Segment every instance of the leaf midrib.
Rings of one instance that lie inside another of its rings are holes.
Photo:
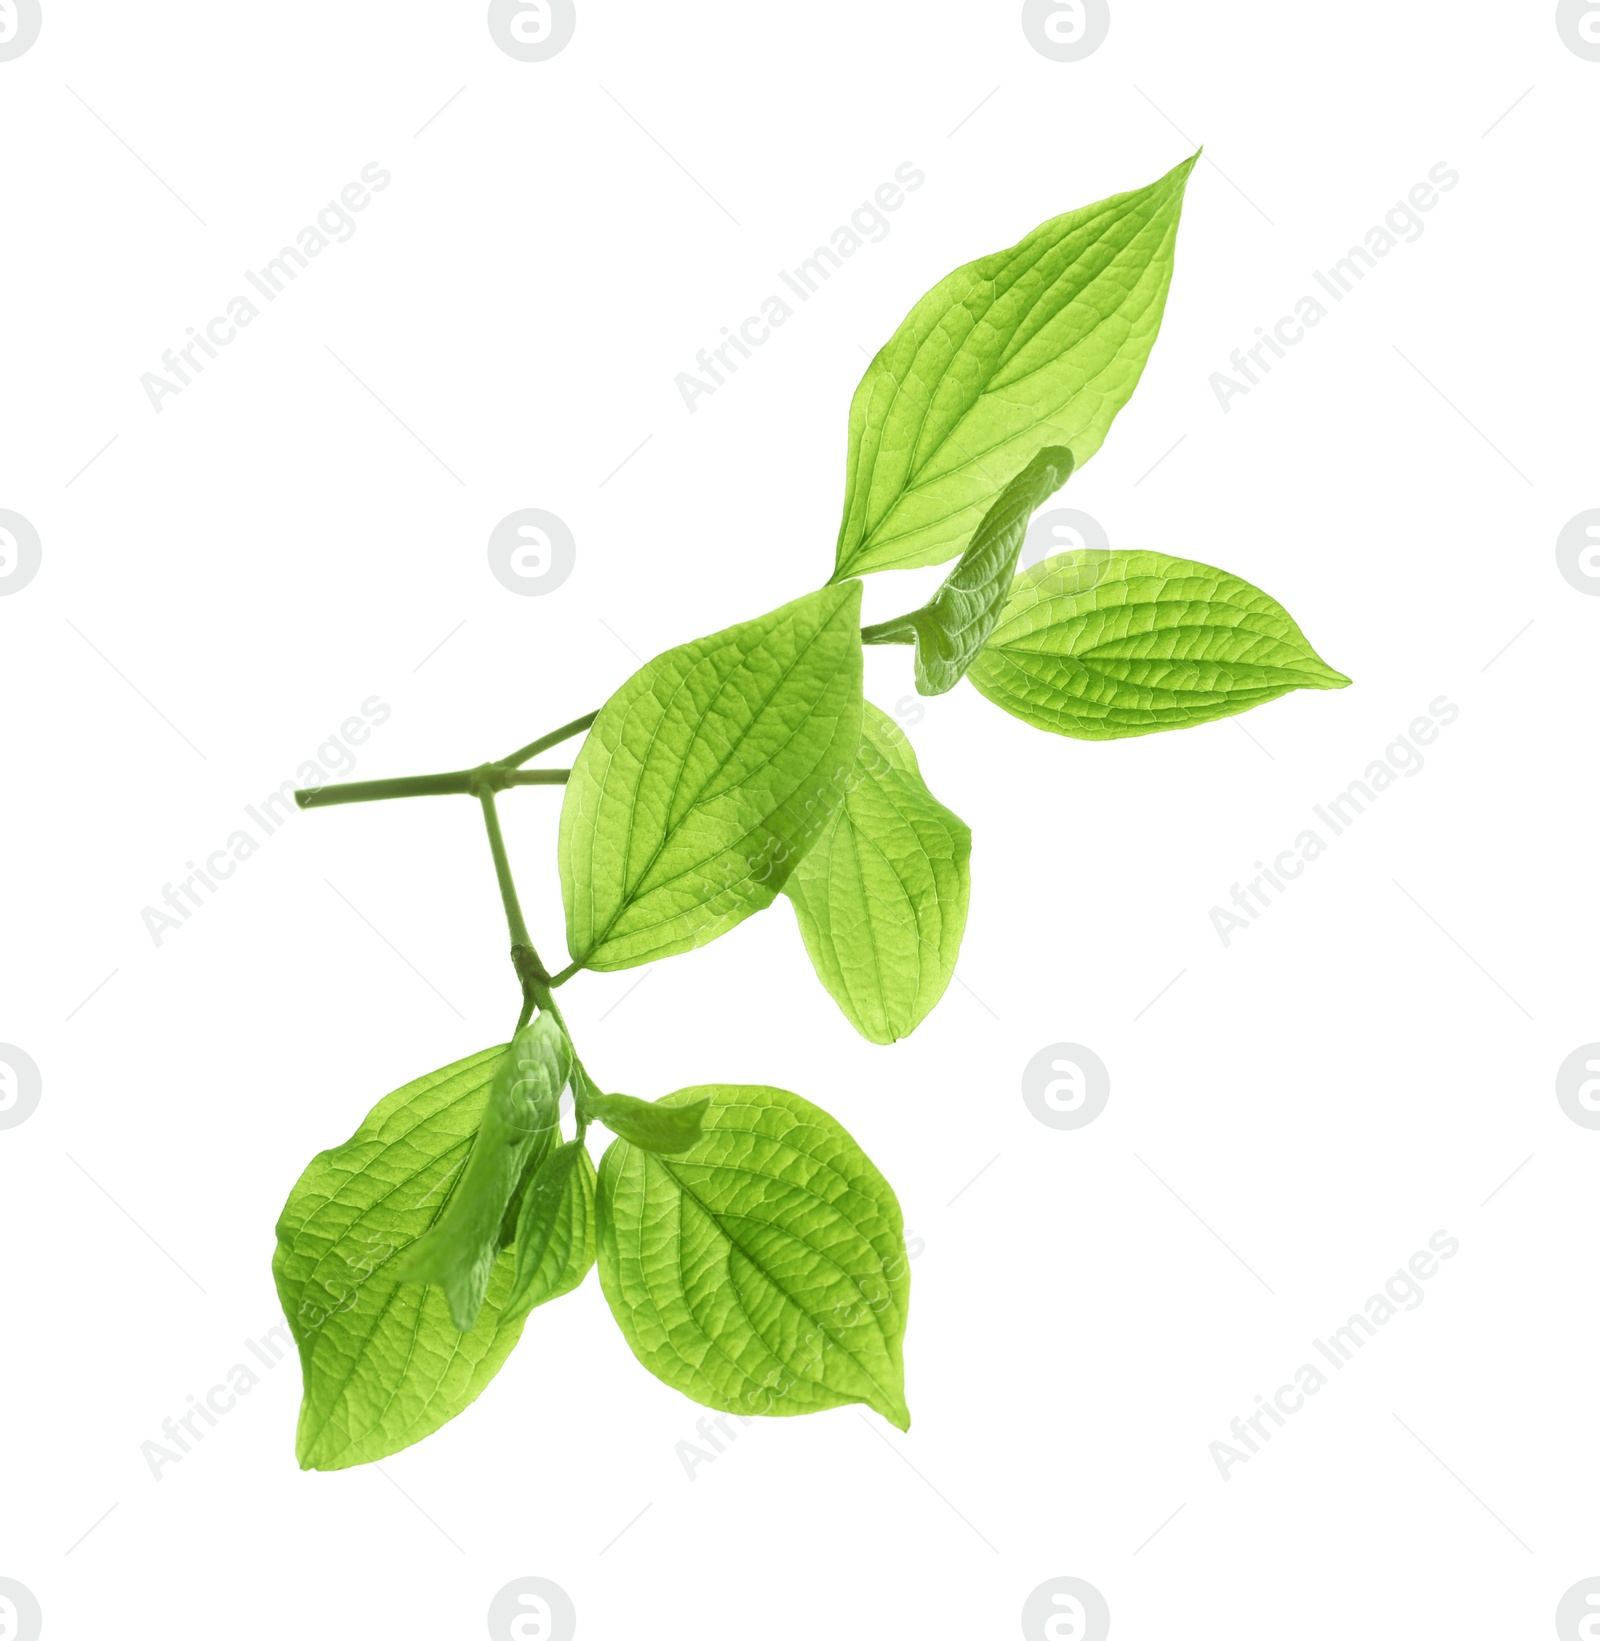
[[[664,885],[655,885],[646,890],[643,886],[671,839],[680,832],[701,801],[706,789],[734,755],[739,744],[748,738],[750,732],[747,727],[737,743],[732,743],[715,768],[706,778],[684,812],[683,818],[675,825],[670,824],[671,813],[676,801],[687,759],[680,760],[680,765],[666,813],[669,825],[645,866],[638,876],[633,889],[625,889],[623,898],[602,931],[592,938],[583,960],[586,961],[602,948],[625,913],[648,894],[656,893]],[[751,716],[751,726],[767,710],[772,700],[788,681],[812,647],[826,635],[830,635],[839,615],[839,608],[835,608],[815,629],[784,670],[783,674],[762,702],[760,708]],[[662,727],[666,721],[669,707],[689,681],[686,673],[663,710],[652,733],[649,752],[653,753]],[[630,805],[626,838],[622,860],[625,872],[631,845],[637,805]],[[786,738],[758,767],[763,767],[798,739],[798,731]],[[719,685],[713,703],[731,683],[734,674],[730,673]],[[815,704],[807,712],[805,723],[809,725],[815,715]],[[648,758],[641,760],[641,785]],[[676,876],[686,875],[698,867],[690,866]],[[751,651],[741,651],[740,667]],[[592,886],[595,875],[591,872],[591,909],[593,904]],[[702,860],[696,866],[703,867],[708,863]],[[613,760],[608,758],[608,773]]]
[[[810,1311],[767,1267],[750,1248],[724,1228],[728,1219],[763,1225],[801,1246],[837,1271],[846,1281],[854,1283],[856,1278],[828,1254],[786,1228],[771,1221],[759,1221],[752,1215],[713,1210],[688,1183],[682,1180],[663,1158],[641,1152],[647,1170],[653,1162],[673,1180],[681,1194],[696,1205],[731,1248],[735,1248],[794,1309],[811,1323],[834,1338],[826,1323]],[[863,1376],[882,1393],[892,1405],[898,1405],[901,1397],[885,1387],[859,1356],[839,1339],[834,1341],[852,1361]],[[789,1371],[788,1365],[772,1346],[750,1316],[729,1272],[729,1278],[741,1310],[749,1323],[752,1333],[780,1366]],[[701,1163],[696,1166],[743,1174],[771,1182],[774,1176],[727,1164]],[[878,1313],[873,1311],[875,1330],[883,1346],[884,1355],[892,1364],[895,1360],[893,1343],[878,1321]],[[814,1199],[825,1208],[836,1210],[836,1206],[807,1187],[788,1180],[780,1180]],[[687,1295],[688,1290],[682,1265],[683,1241],[680,1228],[678,1243],[679,1288]],[[877,1252],[875,1242],[852,1220],[852,1228]],[[839,1393],[824,1381],[807,1380],[833,1395]],[[814,1160],[809,1153],[795,1152],[794,1154]],[[897,1302],[895,1308],[897,1319],[903,1321]],[[822,1164],[842,1179],[829,1163]]]
[[[977,453],[966,452],[963,446],[964,460],[928,478],[922,477],[935,458],[951,441],[963,422],[994,388],[997,371],[986,378],[983,388],[970,401],[956,418],[945,438],[917,465],[913,456],[907,479],[876,520],[862,530],[851,556],[852,565],[870,550],[885,550],[895,543],[923,532],[952,517],[955,513],[947,513],[942,520],[926,520],[916,526],[909,526],[891,535],[880,534],[883,525],[906,500],[928,486],[963,472],[973,465],[981,467],[983,458],[1013,442],[1020,435],[1012,434]],[[1157,219],[1170,198],[1170,192],[1158,198],[1139,229],[1095,277],[1096,282],[1104,278],[1117,264],[1126,252],[1131,251]],[[890,420],[904,385],[885,363],[884,370],[895,384],[895,391],[876,431],[878,438],[873,448],[873,461],[866,482],[870,502],[871,472],[875,472],[881,445],[882,429]],[[1100,317],[1074,348],[1083,346],[1087,339],[1124,309],[1138,288],[1137,282],[1108,313]],[[909,447],[914,452],[920,447],[935,395],[930,392],[923,407],[916,434]],[[1078,254],[1079,259],[1104,240],[1111,225],[1124,218],[1108,211],[1104,219],[1106,225],[1094,239],[1088,242]],[[1059,281],[1059,277],[1037,295],[1028,310],[1010,330],[1010,339],[1026,323],[1045,296]],[[1057,360],[1046,361],[1012,381],[1002,384],[1008,388],[1019,385],[1051,367]],[[1075,390],[1040,419],[1049,420],[1061,413],[1065,406],[1087,389],[1089,383],[1085,382],[1083,388]],[[1018,270],[1013,285],[1036,267],[1052,247],[1046,246],[1033,261]],[[927,337],[918,342],[911,360],[913,366],[925,346]],[[991,299],[985,313],[993,306],[993,275],[982,281],[991,287]],[[905,373],[908,379],[915,373],[909,368]],[[1164,243],[1169,233],[1164,228],[1162,237]],[[983,316],[976,315],[974,329]],[[1119,353],[1105,367],[1115,364]],[[1153,257],[1146,266],[1155,266]],[[1170,281],[1170,270],[1166,276]]]

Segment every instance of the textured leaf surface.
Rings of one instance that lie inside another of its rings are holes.
[[[431,1073],[380,1100],[347,1143],[315,1157],[294,1187],[278,1223],[273,1277],[301,1358],[304,1388],[297,1443],[299,1462],[306,1469],[335,1470],[385,1457],[429,1435],[471,1403],[502,1365],[521,1333],[525,1314],[507,1308],[514,1258],[508,1251],[495,1262],[477,1324],[465,1335],[455,1327],[440,1289],[397,1282],[392,1258],[435,1223],[449,1202],[484,1114],[492,1079],[507,1050],[500,1045]]]
[[[1004,487],[1046,445],[1066,445],[1080,467],[1094,454],[1140,378],[1161,322],[1173,268],[1176,233],[1192,157],[1154,184],[1048,220],[1013,247],[960,267],[925,294],[869,366],[851,403],[845,507],[836,554],[835,580],[869,571],[940,563],[956,555]]]
[[[1055,445],[1040,452],[1003,491],[978,528],[961,558],[929,603],[915,613],[863,631],[864,643],[915,643],[915,679],[918,692],[930,696],[948,692],[962,677],[992,632],[1009,592],[1032,513],[1064,484],[1073,470],[1072,453]]]
[[[893,721],[868,702],[860,750],[844,804],[828,832],[806,856],[785,887],[817,974],[855,1028],[874,1043],[887,1044],[909,1035],[943,995],[954,970],[968,910],[971,835],[967,826],[928,792],[906,737]]]
[[[603,708],[576,761],[562,807],[559,854],[569,949],[573,959],[595,969],[620,969],[702,946],[769,904],[840,802],[840,784],[857,751],[861,713],[860,584],[825,588],[769,614],[667,652],[641,669]]]
[[[645,1149],[668,1154],[689,1150],[701,1137],[706,1104],[672,1106],[619,1094],[591,1096],[588,1103],[590,1114],[619,1136]]]
[[[789,1415],[863,1402],[903,1429],[910,1423],[903,1392],[902,1344],[909,1296],[909,1275],[900,1209],[887,1183],[843,1128],[823,1111],[791,1093],[763,1086],[710,1085],[679,1091],[662,1103],[683,1104],[709,1098],[705,1135],[693,1150],[675,1158],[648,1153],[619,1139],[606,1151],[600,1170],[599,1274],[611,1310],[640,1362],[668,1384],[708,1407],[748,1415]]]
[[[570,1072],[570,1046],[552,1014],[541,1014],[522,1030],[496,1070],[480,1128],[460,1181],[438,1222],[396,1259],[394,1274],[402,1281],[436,1284],[444,1293],[457,1328],[466,1333],[474,1326],[502,1246],[502,1225],[513,1197],[526,1174],[537,1168],[559,1136],[559,1098]]]
[[[1192,726],[1248,710],[1295,689],[1340,689],[1351,681],[1321,661],[1286,610],[1258,588],[1211,566],[1151,552],[1058,555],[1018,576],[999,623],[968,677],[988,700],[1035,727],[1082,739],[1105,740]]]
[[[580,1285],[596,1261],[595,1200],[597,1174],[583,1141],[574,1139],[555,1148],[536,1172],[523,1201],[516,1241],[516,1273],[508,1305],[528,1309],[568,1293]]]

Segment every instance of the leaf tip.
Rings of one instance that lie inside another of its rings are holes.
[[[1175,183],[1180,193],[1185,189],[1188,179],[1204,153],[1203,143],[1193,154],[1175,166],[1164,180]]]
[[[1354,681],[1316,656],[1316,670],[1306,687],[1334,690],[1350,687]]]
[[[699,1144],[705,1133],[705,1117],[710,1108],[711,1102],[708,1096],[681,1108],[685,1116],[684,1132],[680,1151],[689,1151]]]

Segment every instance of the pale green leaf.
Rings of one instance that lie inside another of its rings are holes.
[[[273,1269],[278,1294],[299,1350],[305,1387],[297,1441],[298,1462],[306,1469],[336,1470],[382,1458],[423,1439],[469,1405],[499,1369],[520,1335],[526,1315],[508,1307],[514,1259],[508,1251],[495,1262],[482,1308],[470,1332],[457,1330],[441,1290],[397,1281],[392,1260],[439,1219],[457,1185],[483,1118],[491,1083],[507,1052],[494,1047],[423,1077],[380,1100],[347,1143],[316,1156],[297,1182],[279,1219]]]
[[[520,1032],[496,1072],[480,1129],[460,1182],[440,1220],[397,1259],[394,1274],[402,1281],[435,1284],[443,1290],[458,1328],[465,1333],[473,1327],[503,1243],[501,1233],[507,1210],[525,1174],[537,1167],[559,1136],[559,1098],[570,1074],[571,1050],[553,1014],[541,1014]]]
[[[1058,555],[1019,575],[994,633],[967,675],[983,696],[1034,727],[1082,739],[1105,740],[1187,727],[1246,711],[1295,689],[1342,689],[1351,681],[1321,660],[1287,612],[1269,596],[1235,576],[1209,566],[1157,553],[1144,551]]]
[[[554,1148],[531,1180],[523,1202],[516,1239],[516,1274],[507,1306],[528,1309],[568,1293],[580,1285],[596,1260],[595,1202],[596,1172],[583,1140],[573,1140]]]
[[[594,1094],[586,1101],[588,1114],[603,1123],[619,1136],[645,1149],[667,1154],[689,1150],[700,1139],[706,1104],[670,1106],[621,1094]]]
[[[1038,506],[1064,484],[1074,467],[1071,451],[1054,445],[1041,451],[1004,489],[979,526],[965,552],[928,604],[906,616],[863,630],[863,643],[915,643],[915,687],[928,697],[950,691],[961,678],[990,635],[1009,592],[1031,516]]]
[[[603,1290],[618,1323],[640,1363],[668,1384],[709,1408],[747,1415],[795,1415],[858,1402],[872,1407],[902,1430],[910,1423],[903,1390],[902,1344],[909,1297],[909,1275],[900,1208],[883,1177],[836,1120],[798,1096],[769,1087],[708,1085],[667,1096],[668,1105],[710,1099],[702,1140],[684,1156],[661,1156],[617,1139],[602,1158],[599,1188],[599,1266]]]
[[[961,267],[928,291],[869,366],[851,403],[845,506],[836,553],[835,580],[869,571],[941,563],[958,553],[1002,490],[1045,445],[1066,445],[1081,468],[1093,455],[1139,380],[1162,321],[1183,195],[1196,155],[1152,185],[1046,221],[1014,246]]]
[[[853,1026],[873,1043],[887,1044],[909,1035],[943,995],[954,970],[968,910],[971,835],[967,826],[929,793],[903,730],[869,702],[863,720],[862,742],[844,803],[829,831],[805,857],[785,887],[816,972]]]
[[[699,947],[769,904],[840,802],[839,785],[855,754],[860,735],[862,663],[859,630],[860,583],[822,589],[766,615],[670,651],[644,666],[605,705],[585,741],[568,782],[561,815],[559,855],[569,950],[574,961],[594,969],[621,969]]]

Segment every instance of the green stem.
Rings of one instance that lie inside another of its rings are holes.
[[[573,1074],[571,1079],[579,1139],[588,1125],[588,1092],[596,1087],[579,1058],[565,1019],[551,992],[552,980],[532,945],[516,891],[492,790],[480,790],[479,794],[512,943],[511,957],[523,989],[523,1003],[516,1028],[519,1033],[531,1017],[535,1007],[552,1015],[573,1048]],[[578,965],[572,965],[563,975],[574,973]]]
[[[550,988],[572,977],[581,965],[572,964],[553,980],[533,945],[519,901],[495,802],[496,793],[515,787],[566,785],[572,769],[526,770],[518,767],[536,755],[587,730],[599,715],[596,711],[552,731],[502,760],[470,769],[429,775],[347,783],[295,791],[296,803],[303,809],[417,796],[466,794],[478,797],[482,809],[511,942],[511,958],[522,989],[523,1001],[516,1028],[520,1032],[536,1009],[550,1012],[566,1033],[565,1021]],[[585,1092],[595,1085],[575,1056],[574,1090],[580,1137],[587,1121]]]
[[[533,945],[520,905],[499,821],[494,792],[488,784],[480,784],[477,789],[482,808],[511,941],[510,955],[522,989],[523,999],[516,1027],[518,1033],[529,1022],[536,1004],[541,1010],[550,1006],[549,977]]]
[[[508,769],[518,767],[543,752],[585,731],[592,726],[599,714],[598,710],[585,715],[543,736],[499,761],[500,765]]]
[[[517,786],[565,785],[570,777],[571,769],[525,771],[487,764],[476,769],[445,772],[437,774],[338,784],[324,787],[297,790],[294,797],[300,809],[313,809],[355,803],[431,795],[473,794],[485,787],[495,792]]]
[[[520,947],[533,951],[531,939],[520,906],[500,825],[493,791],[481,787],[479,793],[494,862],[500,892],[514,949]]]
[[[530,770],[516,769],[506,769],[502,766],[497,766],[496,785],[504,788],[523,786],[566,785],[572,773],[571,768]]]
[[[461,770],[437,774],[392,779],[342,783],[324,787],[296,790],[294,797],[301,810],[403,797],[467,793],[472,790],[471,783],[477,771]]]
[[[556,1017],[556,1022],[571,1043],[572,1033],[566,1031],[566,1022],[550,991],[550,973],[533,949],[533,938],[522,915],[522,901],[517,900],[517,885],[510,874],[510,858],[505,851],[505,836],[501,829],[501,815],[494,805],[494,793],[481,787],[478,794],[484,813],[484,826],[489,834],[489,850],[494,856],[494,875],[501,888],[501,903],[505,908],[505,926],[510,933],[510,959],[522,986],[522,1013],[517,1019],[517,1032],[532,1019],[535,1007]]]
[[[303,810],[363,802],[431,795],[478,794],[481,790],[500,791],[515,786],[564,785],[570,779],[571,769],[526,771],[520,767],[533,757],[589,729],[599,715],[598,710],[566,724],[500,760],[471,769],[392,779],[344,783],[295,791],[295,802]]]

